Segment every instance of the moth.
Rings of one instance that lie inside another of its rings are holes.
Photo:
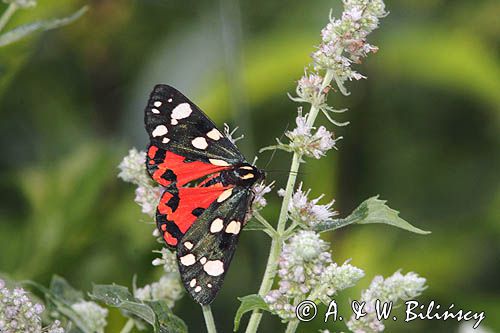
[[[264,172],[246,161],[243,155],[227,136],[217,129],[213,122],[192,102],[180,92],[171,86],[161,84],[155,86],[150,95],[145,111],[145,127],[151,141],[147,150],[146,167],[152,179],[165,189],[157,206],[156,217],[157,226],[166,244],[176,250],[178,265],[183,283],[187,291],[195,301],[203,305],[211,304],[221,287],[235,251],[241,231],[250,217],[252,202],[254,198],[253,186],[264,179]]]

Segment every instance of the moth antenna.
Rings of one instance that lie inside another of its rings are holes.
[[[265,170],[267,168],[274,157],[277,150],[277,148],[274,148],[272,153],[268,161],[265,165],[263,169]],[[285,128],[285,129],[281,135],[279,139],[279,141],[281,141],[283,137],[289,126],[289,124],[288,122]]]
[[[293,174],[300,175],[304,175],[307,173],[301,172],[293,172],[289,170],[272,170],[272,169],[270,170],[262,169],[266,172],[273,172],[282,173]]]

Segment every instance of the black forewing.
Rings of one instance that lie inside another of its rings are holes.
[[[248,208],[253,200],[253,193],[250,189],[234,187],[230,198],[221,203],[215,202],[203,212],[183,237],[177,246],[177,255],[181,277],[186,289],[196,302],[203,304],[208,304],[212,302],[222,285],[236,248],[241,230],[246,222]],[[223,219],[221,231],[213,232],[212,223],[217,219]],[[236,222],[240,223],[238,233],[234,234]],[[192,260],[184,262],[193,264],[183,265],[183,258]],[[208,274],[207,270],[213,274],[221,274],[216,276]],[[212,262],[211,267],[206,266],[210,261]],[[232,222],[233,228],[227,229]],[[222,264],[217,266],[219,260]],[[195,256],[190,258],[185,256]],[[220,266],[223,268],[221,273]]]
[[[151,94],[145,109],[145,123],[152,145],[164,150],[171,151],[190,160],[199,160],[207,162],[211,159],[222,160],[230,164],[237,164],[246,160],[237,148],[194,103],[173,87],[166,85],[156,85]]]

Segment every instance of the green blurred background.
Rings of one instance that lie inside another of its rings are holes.
[[[154,83],[167,83],[177,87],[204,109],[220,126],[224,121],[239,128],[246,137],[239,146],[251,161],[260,147],[271,144],[287,127],[293,127],[297,105],[287,98],[319,40],[320,29],[326,24],[330,7],[336,16],[341,10],[340,1],[258,0],[251,1],[95,0],[90,2],[46,0],[31,10],[19,11],[10,22],[7,29],[40,18],[65,16],[88,3],[89,11],[73,25],[34,36],[0,49],[0,270],[16,280],[31,279],[46,284],[55,272],[82,290],[90,290],[92,282],[129,284],[136,273],[140,285],[156,280],[161,272],[150,264],[158,245],[151,235],[151,222],[134,202],[134,187],[117,179],[117,165],[130,147],[145,148],[147,138],[143,126],[143,107]],[[382,225],[352,226],[324,236],[331,241],[334,259],[340,263],[351,257],[353,264],[366,270],[367,275],[357,287],[345,293],[340,302],[355,299],[375,274],[391,275],[395,270],[415,271],[427,278],[429,286],[421,300],[486,312],[485,326],[500,331],[500,269],[499,265],[500,205],[500,125],[500,5],[499,1],[387,0],[387,8],[391,12],[370,40],[381,49],[359,68],[369,79],[348,84],[351,96],[330,95],[330,106],[351,109],[338,120],[349,120],[352,125],[334,130],[345,138],[325,159],[303,165],[301,177],[314,196],[325,193],[328,198],[336,198],[336,208],[344,217],[363,200],[377,193],[414,225],[433,232],[425,237]],[[247,232],[243,237],[222,291],[212,307],[220,332],[230,332],[238,301],[235,297],[257,292],[270,243],[265,233]],[[410,324],[388,321],[387,332],[457,332],[457,322],[415,321]],[[204,331],[201,309],[187,296],[174,307],[193,332]],[[325,324],[320,319],[299,327],[299,332],[316,332],[320,327],[341,331],[343,324]],[[291,156],[278,151],[268,168],[287,171]],[[279,203],[277,196],[269,196],[270,204],[262,213],[275,222]],[[125,320],[113,310],[109,319],[108,332],[118,332]],[[277,332],[281,326],[279,320],[266,316],[260,332]],[[283,187],[287,174],[276,172],[267,178],[277,180],[277,188]],[[259,155],[260,167],[268,161],[270,153]]]

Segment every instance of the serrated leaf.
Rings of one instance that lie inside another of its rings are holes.
[[[151,301],[147,302],[156,315],[157,320],[156,324],[155,331],[162,333],[187,333],[188,331],[187,326],[183,320],[175,315],[173,313],[166,302],[162,300],[158,301]]]
[[[126,287],[112,284],[114,285],[94,285],[92,293],[89,296],[94,300],[100,301],[108,305],[119,309],[126,313],[129,313],[144,320],[153,326],[155,326],[156,318],[154,311],[148,305],[137,299],[132,295]]]
[[[236,313],[234,320],[234,331],[236,332],[239,327],[240,321],[243,315],[249,311],[258,310],[270,311],[268,306],[265,302],[262,297],[256,294],[252,294],[242,297],[238,297],[241,303]]]
[[[321,232],[334,230],[347,225],[355,223],[360,224],[364,224],[381,223],[390,225],[412,232],[419,234],[429,234],[430,232],[415,227],[403,219],[399,217],[399,212],[387,206],[385,200],[379,200],[377,195],[364,201],[347,217],[343,219],[336,219],[320,225],[315,229],[320,232]]]
[[[32,23],[26,24],[13,29],[1,35],[0,36],[0,47],[13,43],[35,32],[40,31],[45,31],[50,30],[64,26],[69,24],[73,22],[82,16],[82,15],[89,9],[85,6],[73,14],[67,17],[63,18],[48,20],[39,21]]]
[[[122,286],[113,284],[111,285],[94,285],[92,293],[90,296],[99,300],[111,306],[117,306],[125,301],[132,301],[136,300],[134,296],[130,293],[127,287]]]
[[[63,278],[57,275],[54,275],[51,281],[49,289],[52,294],[58,297],[68,304],[71,305],[84,299],[83,292],[79,291],[74,288]]]
[[[85,333],[94,333],[92,329],[88,327],[86,322],[71,306],[76,298],[73,297],[79,292],[71,286],[62,277],[54,276],[51,283],[51,289],[53,283],[57,286],[53,291],[33,281],[28,281],[25,283],[33,286],[44,293],[47,302],[49,302],[54,305],[57,311],[62,314],[73,322],[79,330]],[[69,300],[64,299],[63,296],[68,296]],[[82,298],[77,300],[82,300]]]

